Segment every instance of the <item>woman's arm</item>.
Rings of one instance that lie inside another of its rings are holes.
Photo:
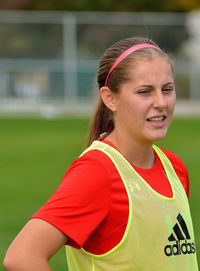
[[[66,235],[50,224],[42,220],[38,219],[33,219],[28,222],[17,236],[10,246],[6,254],[3,264],[6,270],[9,271],[49,271],[51,270],[48,262],[53,255],[64,245],[67,243],[68,239]]]

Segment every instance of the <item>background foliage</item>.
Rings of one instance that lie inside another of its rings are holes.
[[[64,0],[42,0],[44,1],[36,0],[0,0],[0,9],[9,9],[32,10],[52,10],[75,11],[86,11],[84,10],[91,11],[157,11],[161,12],[166,11],[170,11],[185,12],[196,9],[200,7],[200,2],[197,0],[144,0],[109,0],[111,1],[103,0],[95,0],[97,1],[89,0],[76,0],[72,1],[68,0],[62,1]]]

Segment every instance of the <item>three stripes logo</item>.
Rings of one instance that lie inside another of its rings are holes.
[[[165,246],[164,251],[167,257],[168,256],[176,256],[184,254],[194,254],[196,251],[196,249],[194,241],[191,241],[191,238],[186,224],[184,219],[183,218],[180,213],[179,213],[177,217],[176,216],[177,222],[173,228],[173,232],[168,238],[170,244]]]

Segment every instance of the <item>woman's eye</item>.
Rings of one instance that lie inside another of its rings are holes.
[[[146,95],[150,94],[151,91],[147,89],[141,89],[143,90],[139,90],[138,93],[142,95]]]
[[[165,93],[170,93],[175,89],[172,87],[168,88],[170,87],[166,88],[164,88],[163,91]]]

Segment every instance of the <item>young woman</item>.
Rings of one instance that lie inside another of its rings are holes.
[[[193,229],[188,201],[189,187],[187,169],[181,160],[172,152],[158,148],[153,143],[164,138],[173,116],[176,98],[172,63],[168,55],[164,52],[151,40],[139,37],[134,37],[119,41],[106,51],[101,60],[98,75],[99,92],[100,96],[99,101],[90,131],[89,140],[89,146],[79,158],[75,160],[63,177],[61,184],[49,200],[32,218],[25,226],[13,242],[7,252],[4,262],[5,270],[16,271],[44,271],[51,270],[47,262],[62,246],[66,245],[68,266],[70,271],[161,271],[198,270]]]

